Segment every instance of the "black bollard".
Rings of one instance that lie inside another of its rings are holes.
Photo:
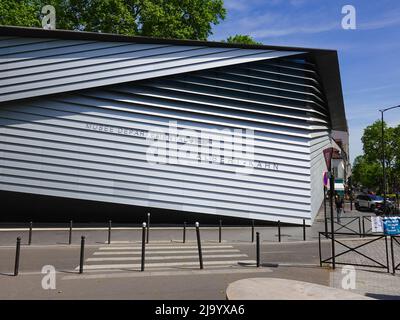
[[[84,257],[85,238],[85,236],[81,236],[81,240],[80,255],[80,260],[79,273],[81,274],[83,273]]]
[[[256,234],[256,266],[259,267],[260,267],[260,234],[258,231]]]
[[[72,241],[72,232],[73,222],[71,219],[70,223],[69,232],[69,245],[71,245]]]
[[[303,219],[303,241],[306,241],[306,228],[305,219]]]
[[[219,243],[221,243],[222,239],[222,220],[219,220]]]
[[[31,245],[32,241],[32,236],[33,222],[31,221],[30,223],[29,230],[28,245]]]
[[[143,222],[142,227],[142,245],[141,262],[141,271],[144,271],[145,267],[145,252],[146,234],[146,224],[147,223]]]
[[[203,261],[202,257],[201,242],[200,238],[199,223],[197,222],[195,223],[196,229],[197,241],[198,247],[199,259],[200,265],[200,269],[203,269]]]
[[[186,241],[186,222],[184,222],[183,231],[183,243],[187,242]]]
[[[150,213],[148,213],[147,216],[147,230],[146,239],[146,243],[149,243],[149,236],[150,220]]]
[[[362,229],[363,237],[365,237],[365,228],[364,215],[362,218]]]
[[[281,242],[281,231],[280,220],[278,220],[278,241]]]
[[[108,244],[112,243],[111,242],[111,230],[112,222],[113,221],[109,220],[108,229]]]
[[[21,238],[19,237],[17,237],[16,248],[15,261],[14,276],[17,276],[19,272],[19,268],[20,254]]]
[[[253,244],[254,240],[254,220],[252,220],[251,233],[251,239],[252,239],[251,241]]]

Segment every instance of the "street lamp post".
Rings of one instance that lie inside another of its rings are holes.
[[[384,205],[383,207],[385,211],[386,209],[386,179],[385,160],[385,150],[384,131],[384,112],[397,108],[400,108],[400,105],[396,106],[395,106],[379,110],[381,113],[381,135],[382,155],[382,161],[383,185]]]

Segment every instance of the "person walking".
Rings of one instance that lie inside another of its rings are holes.
[[[343,201],[340,196],[341,195],[336,194],[335,198],[335,202],[337,215],[337,222],[340,223],[340,216],[343,205]]]

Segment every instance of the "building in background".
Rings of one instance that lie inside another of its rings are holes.
[[[85,215],[83,208],[75,204],[77,200],[98,202],[98,208],[107,203],[128,205],[137,208],[130,213],[134,222],[142,211],[162,210],[167,215],[170,210],[210,215],[292,223],[312,223],[323,202],[323,172],[327,170],[322,151],[335,143],[330,137],[333,131],[348,133],[342,94],[337,52],[332,50],[268,46],[254,46],[211,42],[171,40],[68,31],[10,27],[0,27],[0,187],[3,197],[26,196],[30,199],[43,196],[63,200],[63,208]],[[51,212],[61,216],[60,205]],[[339,173],[343,166],[335,164]]]
[[[349,137],[348,132],[341,132],[333,131],[332,136],[335,145],[335,149],[332,156],[332,169],[335,179],[335,191],[342,196],[347,196],[349,187],[348,180],[351,175],[351,167],[349,153]]]

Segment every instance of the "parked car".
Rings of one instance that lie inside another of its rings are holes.
[[[356,199],[355,204],[356,209],[360,211],[364,209],[365,210],[374,211],[376,207],[381,205],[382,204],[384,199],[382,197],[374,195],[366,194],[362,195],[358,195]]]

